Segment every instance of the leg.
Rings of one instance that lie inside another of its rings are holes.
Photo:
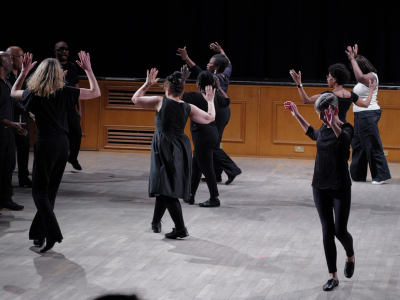
[[[222,140],[223,134],[225,128],[228,124],[231,116],[231,111],[229,107],[227,108],[220,108],[216,113],[216,125],[218,130],[219,136],[219,141],[218,148],[220,148],[220,144]],[[216,164],[214,159],[214,168],[217,180],[222,182],[222,174],[223,170],[220,166]],[[230,172],[228,171],[227,175]]]
[[[228,177],[234,177],[242,173],[241,169],[237,166],[227,154],[219,146],[213,150],[214,160],[214,165],[218,170],[218,168],[224,170]]]
[[[182,211],[181,205],[178,199],[169,197],[163,195],[162,197],[164,202],[165,207],[167,208],[170,215],[175,225],[175,227],[178,232],[183,230],[185,227]]]
[[[195,195],[197,191],[200,181],[201,175],[202,173],[198,164],[197,159],[196,151],[193,152],[192,165],[191,184],[191,195]]]
[[[163,197],[162,195],[156,197],[155,206],[154,210],[153,219],[152,223],[157,224],[155,223],[160,223],[163,216],[166,210],[166,208]]]
[[[30,140],[29,135],[29,125],[27,121],[26,124],[22,126],[24,129],[28,131],[28,132],[27,136],[23,136],[17,135],[16,134],[15,139],[17,150],[18,175],[18,177],[20,185],[31,185],[31,183],[29,179],[29,172],[28,168],[29,158]]]
[[[368,162],[367,155],[363,147],[361,140],[360,133],[363,129],[363,124],[361,124],[362,120],[360,116],[361,112],[355,113],[354,124],[354,134],[353,138],[351,142],[352,152],[352,161],[350,166],[350,170],[351,176],[354,181],[366,181],[367,174],[368,168]]]
[[[82,135],[81,124],[80,126],[79,116],[76,110],[74,108],[73,110],[67,112],[67,119],[69,131],[68,135],[69,145],[69,150],[70,150],[68,162],[72,164],[78,164],[78,156],[80,148]]]

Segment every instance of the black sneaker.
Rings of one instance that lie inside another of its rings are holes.
[[[355,261],[353,262],[348,262],[346,261],[344,270],[344,274],[346,278],[351,278],[353,276],[355,267]]]
[[[72,162],[68,160],[68,164],[69,162],[75,170],[79,170],[80,172],[82,169],[82,168],[78,161],[76,162]]]
[[[210,199],[202,203],[199,203],[199,207],[219,207],[220,205],[220,201],[217,197],[216,199],[211,199],[210,197]]]
[[[27,178],[24,180],[19,180],[19,186],[22,187],[32,188],[32,183],[31,179]]]
[[[165,234],[165,237],[169,239],[177,239],[178,237],[180,238],[184,238],[188,236],[189,236],[189,234],[185,226],[183,230],[177,231],[175,227],[174,229],[173,227],[172,232]]]
[[[328,280],[327,283],[323,286],[323,290],[326,291],[332,291],[333,289],[339,285],[339,280],[336,280],[332,278]]]
[[[3,210],[20,211],[24,209],[25,207],[16,203],[11,200],[9,200],[1,205]]]

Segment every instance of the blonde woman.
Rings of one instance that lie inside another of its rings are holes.
[[[68,128],[66,122],[66,116],[67,110],[75,106],[78,100],[85,100],[100,97],[100,90],[92,70],[89,54],[82,51],[78,54],[81,60],[76,62],[85,71],[90,83],[90,89],[76,88],[66,86],[61,65],[56,59],[50,58],[43,61],[27,82],[27,90],[21,90],[21,86],[29,72],[37,62],[32,63],[32,54],[27,53],[21,58],[22,66],[21,72],[11,91],[12,97],[23,101],[24,106],[35,114],[37,130],[37,140],[35,144],[35,149],[33,169],[33,180],[32,195],[38,211],[35,216],[30,229],[29,238],[34,241],[34,245],[42,247],[46,239],[46,245],[39,251],[43,253],[52,249],[56,242],[61,242],[63,238],[55,215],[53,211],[55,200],[68,158],[69,143],[67,138]]]

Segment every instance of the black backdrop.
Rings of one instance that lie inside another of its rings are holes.
[[[38,60],[53,56],[54,44],[63,39],[71,48],[71,59],[76,59],[78,50],[85,50],[91,53],[94,71],[97,77],[120,77],[143,78],[147,68],[158,67],[162,78],[180,68],[182,61],[176,54],[176,48],[186,46],[191,59],[203,68],[213,54],[209,47],[210,42],[218,41],[232,61],[233,67],[232,79],[243,80],[291,81],[288,71],[292,68],[302,71],[303,81],[324,82],[328,66],[336,62],[349,63],[344,51],[347,46],[358,42],[360,53],[368,58],[377,68],[381,83],[399,83],[398,70],[400,66],[400,51],[398,18],[400,11],[400,1],[381,0],[370,3],[366,1],[282,1],[231,1],[195,1],[190,0],[137,1],[83,1],[77,5],[55,4],[51,7],[40,7],[37,1],[34,8],[21,9],[18,13],[3,11],[0,49],[4,50],[11,45],[17,45],[34,54],[34,58]]]

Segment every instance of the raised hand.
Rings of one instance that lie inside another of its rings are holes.
[[[376,80],[371,83],[371,80],[369,80],[369,87],[370,91],[373,91],[377,89],[378,85],[377,81]]]
[[[159,80],[159,78],[156,78],[159,71],[155,68],[152,68],[149,73],[149,70],[147,70],[147,74],[146,81],[145,85],[150,86],[158,82]]]
[[[64,70],[66,71],[63,71],[63,75],[65,78],[68,72],[68,70]]]
[[[330,126],[331,128],[334,122],[334,118],[335,112],[333,110],[331,104],[327,110],[325,110],[325,117],[327,122],[328,122]]]
[[[216,52],[219,53],[223,54],[224,52],[221,46],[216,42],[215,43],[211,43],[210,45],[210,49],[211,49]]]
[[[186,64],[181,67],[181,72],[184,79],[186,81],[189,77],[191,73],[189,70],[188,66]]]
[[[284,105],[285,109],[289,110],[292,114],[294,116],[299,115],[299,113],[297,107],[293,102],[289,101],[285,102]]]
[[[296,73],[294,69],[293,69],[289,71],[290,74],[293,80],[294,80],[297,85],[301,84],[301,71],[298,72],[300,73]]]
[[[20,57],[20,62],[21,60],[22,66],[21,73],[28,74],[33,67],[37,64],[37,62],[36,60],[33,64],[32,62],[33,56],[30,52],[24,54],[24,55]]]
[[[213,102],[214,100],[215,93],[215,89],[213,89],[211,85],[207,85],[205,89],[206,93],[205,95],[203,94],[202,94],[205,100],[209,102]]]
[[[353,48],[350,46],[348,46],[347,49],[348,50],[344,52],[347,54],[347,55],[350,61],[354,60],[356,56],[355,53],[355,48]],[[358,52],[358,48],[357,46],[357,50]]]
[[[80,61],[77,60],[76,63],[85,71],[92,71],[90,58],[90,54],[85,52],[86,51],[80,51],[78,54]]]
[[[184,61],[188,56],[186,49],[186,45],[184,48],[178,48],[176,55],[180,56]]]
[[[357,57],[358,55],[358,46],[356,43],[353,48],[354,56]]]

